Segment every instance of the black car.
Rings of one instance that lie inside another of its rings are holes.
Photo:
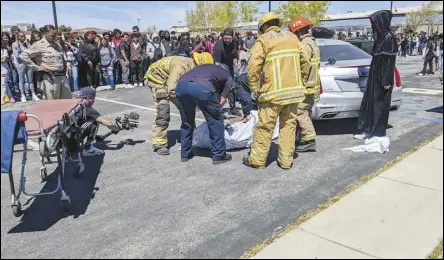
[[[345,41],[361,49],[371,55],[372,50],[373,42],[372,40],[360,39],[350,39]]]

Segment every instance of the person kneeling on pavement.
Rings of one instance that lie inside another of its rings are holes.
[[[194,129],[196,128],[195,121],[196,106],[201,110],[208,124],[209,132],[212,145],[212,156],[213,164],[219,164],[227,162],[231,160],[232,156],[226,153],[226,146],[224,136],[224,120],[222,111],[222,107],[226,104],[228,96],[230,92],[233,80],[230,74],[228,67],[224,64],[220,65],[207,64],[196,67],[182,76],[175,90],[180,110],[182,123],[181,126],[181,161],[186,162],[193,157],[192,148],[192,141]]]
[[[161,155],[169,155],[170,153],[168,147],[167,133],[170,120],[170,100],[177,108],[178,106],[176,99],[175,90],[177,83],[182,75],[194,68],[197,65],[214,63],[210,54],[204,55],[197,55],[193,55],[194,59],[180,56],[174,56],[166,57],[152,64],[146,73],[145,78],[147,82],[146,85],[151,89],[156,107],[156,115],[153,123],[152,134],[152,142],[154,151]]]
[[[82,140],[87,139],[84,145],[84,150],[82,153],[83,156],[92,156],[99,155],[105,152],[96,148],[92,144],[95,139],[97,133],[99,128],[99,124],[106,126],[112,131],[116,133],[119,132],[119,129],[114,118],[103,116],[96,110],[92,107],[95,101],[96,91],[92,88],[86,87],[81,90],[81,98],[86,101],[86,120],[81,123]]]

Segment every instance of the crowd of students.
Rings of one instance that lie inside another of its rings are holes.
[[[194,52],[206,52],[213,54],[216,41],[223,38],[223,33],[219,34],[213,33],[207,35],[191,37],[189,33],[183,33],[178,35],[173,31],[161,31],[147,35],[140,32],[138,27],[134,26],[130,34],[117,29],[99,34],[94,31],[88,31],[82,37],[71,33],[57,34],[56,40],[63,49],[63,57],[67,62],[66,75],[73,94],[79,94],[82,87],[96,87],[106,85],[114,89],[117,84],[125,84],[125,88],[132,88],[144,85],[143,77],[150,64],[164,57],[171,56],[179,56],[192,57]],[[42,32],[38,31],[32,32],[30,40],[26,39],[25,34],[17,27],[13,27],[11,32],[2,32],[2,76],[4,91],[2,97],[6,95],[11,103],[15,103],[16,98],[25,103],[29,100],[38,101],[42,96],[37,79],[36,72],[20,62],[20,54],[37,41],[42,40]],[[249,50],[253,45],[257,37],[256,33],[248,32],[244,38],[237,32],[234,38],[236,52],[233,56],[233,67],[241,67],[241,60],[245,63],[249,56]],[[1,105],[5,104],[4,98]]]

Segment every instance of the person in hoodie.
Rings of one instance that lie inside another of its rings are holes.
[[[165,57],[172,56],[173,50],[172,42],[170,36],[169,32],[168,31],[164,31],[163,38],[161,41],[165,50]]]
[[[139,37],[133,33],[132,38],[132,42],[130,46],[131,71],[132,75],[132,79],[134,86],[137,86],[142,87],[143,85],[143,75],[144,77],[143,68],[144,63],[143,65],[144,58],[146,55],[145,51],[147,50],[145,48],[139,40]]]
[[[95,42],[95,34],[93,31],[89,31],[84,35],[85,42],[80,45],[77,54],[78,65],[79,71],[79,81],[81,87],[89,86],[90,87],[97,88],[98,86],[100,71],[98,65],[100,62],[100,56],[98,47]]]
[[[161,43],[159,35],[153,32],[151,41],[148,44],[146,52],[150,61],[150,65],[151,64],[165,57],[165,49],[162,43]]]
[[[353,138],[361,140],[374,137],[381,137],[385,136],[388,123],[392,92],[394,83],[394,72],[398,50],[398,45],[395,37],[390,28],[393,15],[391,11],[385,10],[374,12],[369,18],[371,23],[374,42],[372,52],[373,57],[370,66],[366,90],[363,97],[360,109],[358,123],[358,133]]]
[[[137,37],[139,43],[144,50],[146,50],[146,48],[148,44],[148,37],[144,34],[142,32],[141,34],[138,26],[133,26],[132,29],[134,37]],[[146,53],[146,51],[142,59],[142,67],[143,71],[146,71],[148,69],[149,63]]]
[[[110,85],[112,90],[116,89],[115,88],[115,84],[113,72],[114,70],[114,64],[116,63],[117,59],[115,51],[109,44],[109,42],[106,38],[102,38],[101,41],[101,46],[99,47],[100,59],[100,70],[102,74],[102,78],[104,79],[106,85]]]

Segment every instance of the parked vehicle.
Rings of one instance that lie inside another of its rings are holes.
[[[350,39],[345,41],[355,46],[368,53],[369,54],[371,54],[373,45],[373,41],[372,40],[360,39]]]
[[[315,104],[312,109],[312,119],[317,120],[352,118],[358,117],[358,115],[363,95],[366,89],[368,75],[372,57],[366,52],[348,42],[330,39],[316,39],[316,42],[320,49],[321,59],[320,73],[321,85],[321,90],[320,101]],[[394,79],[395,77],[395,85],[392,94],[391,109],[399,109],[402,102],[402,89],[400,76],[398,71],[395,66]]]

